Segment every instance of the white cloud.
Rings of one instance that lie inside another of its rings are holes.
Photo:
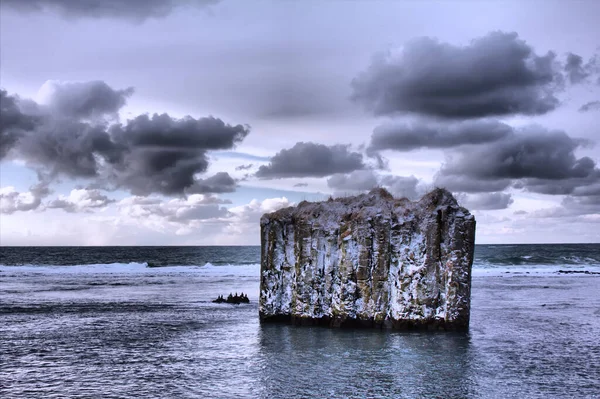
[[[100,191],[95,189],[73,189],[68,196],[61,195],[56,199],[49,202],[46,207],[50,209],[62,209],[67,212],[90,212],[95,209],[104,208],[115,201],[100,193]]]
[[[31,187],[29,191],[25,192],[19,192],[12,186],[8,186],[0,188],[0,213],[11,214],[20,211],[24,212],[37,209],[41,204],[43,198],[49,195],[50,191],[46,182],[40,182]]]
[[[168,200],[157,197],[142,197],[138,196],[128,197],[118,202],[117,207],[123,222],[134,222],[154,231],[167,232],[172,232],[180,235],[189,234],[202,225],[207,223],[222,222],[231,215],[225,207],[219,205],[228,202],[211,195],[194,194],[186,198],[177,198]]]
[[[114,222],[122,226],[142,228],[141,234],[146,234],[150,231],[187,237],[186,242],[202,245],[214,245],[237,244],[255,245],[259,243],[260,218],[263,214],[293,205],[286,197],[268,198],[261,201],[254,199],[246,204],[228,209],[219,205],[227,202],[214,196],[196,195],[183,199],[177,199],[165,200],[158,197],[129,197],[117,202],[119,213]]]

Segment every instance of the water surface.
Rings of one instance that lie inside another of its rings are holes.
[[[222,261],[238,249],[231,247],[212,259],[201,250],[189,250],[181,259],[196,257],[202,261],[184,266],[148,267],[140,254],[138,263],[128,263],[134,255],[126,250],[122,264],[88,249],[79,254],[79,262],[62,255],[38,255],[52,260],[36,264],[29,260],[21,266],[7,266],[5,248],[0,261],[0,389],[3,398],[41,397],[54,398],[63,397],[302,398],[600,398],[600,275],[560,275],[559,269],[595,271],[594,253],[575,255],[566,248],[560,256],[578,256],[589,260],[575,263],[518,264],[498,261],[482,264],[480,249],[473,280],[471,327],[469,333],[413,333],[260,325],[257,316],[259,266],[246,247],[246,264]],[[252,301],[249,305],[212,304],[218,294],[245,291]],[[528,253],[491,248],[485,259],[537,255],[530,247]]]

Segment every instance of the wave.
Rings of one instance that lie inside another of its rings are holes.
[[[178,274],[185,273],[203,276],[220,277],[258,277],[260,270],[260,264],[218,265],[207,263],[201,266],[197,265],[182,265],[158,266],[145,262],[143,263],[132,262],[128,263],[91,264],[71,265],[36,265],[32,264],[15,266],[13,265],[0,265],[0,277],[2,272],[36,274],[171,274],[175,273]]]
[[[0,276],[15,275],[43,275],[48,274],[91,275],[95,274],[110,275],[129,275],[140,274],[148,276],[155,275],[188,275],[198,277],[206,277],[211,279],[230,278],[258,278],[260,274],[260,264],[239,264],[217,265],[207,263],[201,266],[195,265],[152,266],[147,263],[133,263],[90,264],[78,265],[30,265],[14,266],[0,265]],[[600,265],[583,265],[575,266],[535,264],[525,265],[498,265],[482,264],[475,262],[471,274],[476,277],[489,276],[542,276],[571,274],[584,276],[600,274]]]
[[[576,266],[587,265],[596,266],[600,266],[600,260],[592,257],[574,255],[566,256],[558,256],[554,257],[535,254],[529,254],[527,255],[501,256],[481,257],[476,257],[474,262],[482,266],[523,266],[530,265],[534,266],[539,265]]]
[[[539,264],[517,265],[488,265],[474,264],[472,270],[472,276],[488,276],[523,275],[541,276],[542,275],[564,275],[568,274],[581,275],[596,275],[600,274],[600,265],[594,265],[584,264],[576,266],[570,265],[565,266],[559,264],[555,265]]]

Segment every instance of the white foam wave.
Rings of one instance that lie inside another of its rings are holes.
[[[260,274],[260,264],[239,264],[217,265],[207,263],[201,266],[197,265],[188,265],[153,267],[149,267],[147,263],[113,263],[111,264],[91,264],[66,266],[62,265],[32,265],[12,266],[0,265],[0,276],[4,273],[17,274],[146,274],[192,274],[196,276],[218,277],[243,277],[258,278]],[[560,275],[559,271],[563,270],[579,272],[575,275],[586,275],[580,272],[588,271],[594,273],[600,273],[600,265],[489,265],[473,264],[472,276],[544,275]]]
[[[260,274],[260,264],[254,264],[232,265],[231,264],[225,265],[215,265],[208,263],[199,269],[198,271],[204,275],[217,276],[228,276],[251,277],[258,277]]]
[[[583,272],[587,271],[593,273],[600,273],[600,266],[596,265],[487,265],[483,266],[475,264],[474,263],[472,271],[472,276],[497,276],[520,275],[529,275],[533,276],[548,275],[561,275],[560,271],[576,272],[572,275],[587,275]]]
[[[12,266],[0,265],[0,271],[15,274],[162,274],[185,273],[215,277],[258,277],[260,270],[260,264],[226,265],[214,265],[210,263],[201,266],[195,265],[186,265],[155,267],[149,267],[147,263],[133,263],[90,264],[78,265],[28,265]]]

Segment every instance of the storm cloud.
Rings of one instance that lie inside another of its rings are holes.
[[[577,158],[574,150],[587,143],[570,137],[562,131],[549,131],[539,126],[529,126],[489,146],[481,146],[460,152],[457,156],[449,158],[436,177],[435,184],[454,191],[481,192],[501,190],[510,184],[517,188],[523,188],[530,191],[547,194],[568,194],[578,187],[587,185],[595,181],[600,175],[595,163],[590,157]]]
[[[66,17],[111,18],[123,18],[138,21],[142,21],[149,18],[159,18],[167,16],[175,9],[182,6],[189,6],[200,7],[218,3],[219,0],[87,0],[83,1],[63,0],[2,0],[1,5],[15,9],[22,12],[57,12]]]
[[[499,210],[508,208],[514,201],[512,198],[511,194],[499,192],[494,192],[490,193],[485,193],[469,195],[466,196],[460,200],[462,205],[469,209],[478,210]]]
[[[332,175],[338,173],[347,173],[365,168],[362,154],[351,151],[349,145],[334,145],[330,146],[309,142],[299,142],[289,149],[283,149],[271,158],[269,165],[262,165],[254,176],[264,179],[272,179],[296,177],[323,177]]]
[[[445,172],[443,173],[438,173],[435,177],[434,182],[436,186],[446,188],[454,192],[474,193],[487,192],[493,192],[503,190],[511,186],[512,180],[506,179],[483,180],[479,178],[468,175],[449,174]]]
[[[70,83],[56,91],[59,95],[49,97],[49,103],[40,108],[54,110],[39,117],[37,123],[27,125],[15,140],[3,139],[14,149],[11,156],[23,160],[31,167],[38,171],[42,170],[52,178],[66,177],[88,179],[92,188],[125,189],[136,195],[147,195],[154,193],[169,195],[182,195],[188,188],[195,192],[228,192],[234,190],[235,182],[226,174],[221,174],[199,181],[195,175],[206,172],[209,165],[208,152],[212,150],[224,150],[232,148],[249,134],[248,125],[230,125],[215,117],[194,118],[189,116],[182,118],[174,118],[167,114],[140,115],[123,123],[115,123],[110,125],[83,120],[89,117],[111,114],[120,108],[132,89],[116,90],[96,82],[74,86]],[[10,118],[10,126],[23,125],[20,117]],[[17,115],[12,102],[7,102],[11,115]],[[77,98],[95,100],[77,102]]]
[[[249,132],[249,127],[241,125],[229,125],[217,118],[209,117],[196,119],[189,116],[181,119],[174,118],[166,114],[154,114],[153,116],[141,115],[123,125],[113,125],[109,130],[117,157],[111,152],[107,158],[112,165],[109,178],[120,187],[128,188],[135,195],[146,195],[157,192],[168,195],[180,194],[195,184],[195,174],[206,172],[208,166],[207,151],[230,149],[243,140]]]
[[[2,160],[13,147],[19,138],[25,132],[34,129],[36,117],[24,114],[19,107],[19,98],[8,94],[6,90],[0,89],[0,160]]]
[[[62,117],[67,118],[84,119],[101,117],[106,116],[116,116],[118,112],[126,103],[127,98],[133,94],[134,90],[132,87],[121,90],[115,90],[103,81],[77,82],[70,82],[48,81],[42,87],[40,91],[45,96],[51,110]]]
[[[189,194],[223,193],[235,192],[236,187],[236,181],[226,172],[219,172],[214,175],[205,179],[196,179],[192,185],[184,191]]]
[[[352,81],[353,99],[365,105],[367,109],[378,115],[392,115],[398,113],[415,113],[442,118],[471,118],[517,114],[532,115],[545,114],[560,105],[556,93],[563,88],[563,75],[553,52],[538,56],[530,45],[518,37],[517,33],[492,32],[485,36],[475,39],[465,46],[443,43],[433,38],[425,37],[410,41],[398,51],[390,51],[375,58],[369,68]]]
[[[382,150],[410,151],[421,148],[449,148],[463,145],[491,143],[506,137],[512,133],[512,128],[506,124],[493,120],[481,120],[477,121],[465,121],[457,123],[447,123],[443,124],[420,121],[412,124],[397,122],[390,122],[375,128],[367,151],[371,153]]]

